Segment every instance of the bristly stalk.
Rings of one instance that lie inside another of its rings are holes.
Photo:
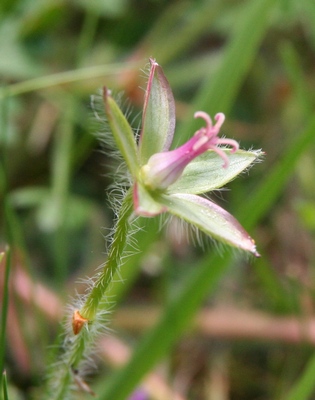
[[[90,293],[88,294],[84,303],[80,310],[80,313],[82,317],[90,321],[88,322],[93,322],[97,313],[101,301],[102,301],[108,287],[111,282],[114,275],[121,263],[125,246],[131,232],[130,219],[133,211],[132,194],[130,189],[126,195],[121,206],[118,219],[116,224],[115,231],[108,255],[108,258],[103,269],[97,279]]]
[[[96,337],[104,328],[106,311],[104,306],[107,302],[106,292],[109,287],[116,272],[122,263],[124,250],[129,238],[133,231],[131,219],[133,210],[131,191],[128,191],[125,196],[122,202],[119,210],[112,240],[109,250],[107,260],[101,272],[99,272],[89,291],[83,299],[78,298],[80,309],[72,310],[73,314],[72,329],[66,329],[64,340],[64,348],[59,361],[50,367],[46,397],[48,400],[63,400],[69,398],[70,388],[75,382],[80,390],[84,390],[91,393],[92,391],[81,378],[80,373],[86,363],[90,352],[95,342]]]

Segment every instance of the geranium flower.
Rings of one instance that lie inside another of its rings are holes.
[[[172,143],[175,127],[175,103],[171,89],[162,69],[154,60],[150,58],[150,72],[145,97],[140,138],[138,144],[132,129],[108,90],[104,88],[104,96],[105,110],[109,124],[117,145],[125,160],[133,181],[133,196],[134,210],[137,215],[152,217],[162,213],[168,212],[184,220],[217,240],[259,256],[254,241],[234,217],[222,208],[201,195],[220,188],[233,179],[257,160],[261,156],[261,151],[247,151],[239,149],[239,145],[234,139],[220,138],[218,135],[225,118],[224,113],[217,113],[214,125],[209,115],[202,111],[195,112],[195,118],[202,118],[205,122],[205,126],[201,128],[182,146],[174,150],[169,150]]]

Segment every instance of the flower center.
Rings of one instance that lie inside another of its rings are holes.
[[[147,164],[141,168],[141,177],[144,184],[151,189],[165,189],[177,180],[182,174],[186,166],[196,157],[208,150],[214,150],[224,161],[223,167],[227,168],[229,164],[228,155],[217,145],[228,145],[232,147],[232,152],[239,150],[239,144],[233,139],[218,138],[219,131],[225,119],[224,113],[218,113],[215,117],[216,122],[213,127],[212,121],[209,115],[201,111],[195,113],[195,118],[203,118],[207,125],[198,130],[193,137],[180,147],[174,150],[155,154],[151,156]]]

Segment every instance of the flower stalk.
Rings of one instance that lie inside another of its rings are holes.
[[[132,231],[130,221],[133,211],[131,191],[129,190],[124,199],[120,209],[118,218],[116,223],[115,230],[111,245],[109,251],[107,260],[102,270],[96,280],[94,285],[85,300],[83,305],[80,309],[80,315],[84,318],[90,321],[94,321],[100,306],[100,303],[103,302],[106,291],[111,282],[113,277],[120,266],[122,262],[122,259],[125,247]]]
[[[92,392],[88,385],[82,379],[80,370],[85,369],[89,354],[94,345],[96,338],[104,328],[105,318],[107,314],[106,307],[107,301],[106,292],[115,274],[122,262],[125,247],[133,231],[131,218],[133,210],[132,198],[131,191],[127,192],[119,210],[115,226],[114,233],[108,254],[107,260],[101,272],[97,275],[94,283],[87,295],[83,299],[79,299],[81,306],[73,311],[72,320],[72,332],[68,328],[63,341],[65,348],[61,358],[56,364],[52,365],[49,372],[46,399],[53,400],[63,400],[69,398],[70,391],[70,387],[74,382],[79,390],[84,390],[91,394]]]

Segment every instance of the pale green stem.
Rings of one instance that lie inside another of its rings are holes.
[[[112,243],[108,254],[108,258],[99,276],[80,311],[81,316],[91,321],[93,321],[99,308],[99,305],[103,298],[104,294],[112,280],[115,273],[121,264],[122,260],[122,256],[127,240],[128,236],[130,233],[130,225],[129,220],[133,211],[132,194],[130,189],[123,202],[120,210],[119,217],[117,221]]]
[[[34,91],[67,84],[84,80],[112,75],[116,75],[126,70],[129,71],[133,68],[138,68],[139,64],[132,62],[123,64],[122,63],[114,64],[109,64],[82,68],[54,74],[31,79],[13,84],[7,87],[0,89],[0,99],[8,97],[15,96]]]
[[[65,341],[66,345],[65,351],[62,355],[59,362],[52,366],[49,379],[47,396],[46,398],[50,400],[61,400],[65,399],[72,381],[74,372],[80,368],[80,365],[87,355],[91,344],[95,343],[95,338],[99,331],[99,327],[103,322],[102,317],[104,300],[106,300],[106,294],[113,277],[121,265],[124,251],[126,244],[131,233],[130,219],[133,211],[132,194],[130,189],[123,200],[115,226],[115,230],[109,251],[108,258],[101,273],[98,276],[80,311],[81,315],[89,320],[88,326],[83,328],[78,334],[68,333]]]

